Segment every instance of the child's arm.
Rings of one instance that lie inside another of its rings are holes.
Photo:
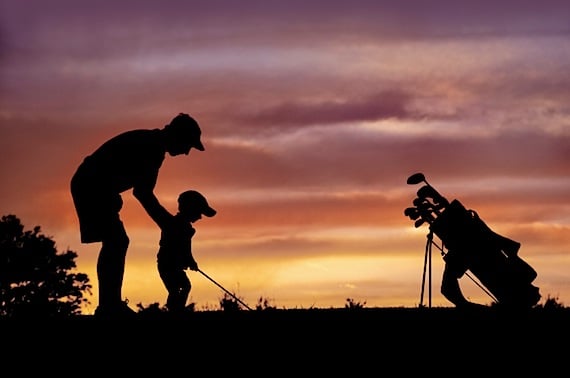
[[[187,266],[190,270],[197,271],[199,270],[198,265],[194,258],[192,253],[192,249],[191,240],[195,233],[195,229],[191,227],[189,234],[190,241],[188,250],[187,261]]]

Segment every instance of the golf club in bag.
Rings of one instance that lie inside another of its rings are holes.
[[[408,185],[425,184],[417,192],[417,196],[413,201],[413,207],[407,207],[403,214],[413,220],[416,228],[427,222],[429,230],[424,267],[424,277],[422,281],[422,302],[425,279],[426,264],[431,265],[431,244],[436,245],[441,252],[443,259],[447,262],[450,255],[477,278],[478,284],[467,272],[465,273],[496,302],[507,308],[529,308],[537,304],[541,297],[538,288],[531,284],[537,276],[536,271],[518,255],[520,243],[498,234],[491,230],[475,211],[465,208],[461,202],[456,199],[449,201],[435,190],[427,181],[422,173],[415,173],[406,180]],[[439,247],[433,240],[433,233],[443,242]],[[431,287],[430,289],[430,308],[431,306]]]

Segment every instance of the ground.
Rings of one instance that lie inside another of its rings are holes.
[[[136,319],[128,321],[103,321],[87,316],[65,319],[42,319],[2,320],[3,344],[12,351],[25,350],[55,359],[85,360],[86,364],[95,369],[112,364],[133,374],[140,369],[141,375],[157,368],[164,372],[170,369],[206,369],[212,374],[239,373],[244,368],[253,374],[278,375],[335,374],[345,373],[355,376],[385,372],[390,369],[413,372],[436,369],[438,373],[455,373],[468,367],[470,373],[517,372],[544,374],[550,369],[564,364],[570,328],[570,309],[536,310],[509,312],[490,309],[468,312],[452,308],[359,308],[354,309],[262,310],[228,312],[218,311],[190,313],[176,319],[165,314],[138,314]]]

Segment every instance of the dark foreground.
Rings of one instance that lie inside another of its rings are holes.
[[[48,319],[0,320],[4,348],[9,345],[12,352],[23,350],[54,358],[85,362],[93,370],[114,364],[135,374],[141,374],[160,369],[165,373],[170,369],[186,369],[190,375],[206,370],[216,376],[229,373],[265,376],[284,375],[325,375],[378,376],[387,374],[390,369],[399,369],[400,373],[435,373],[449,375],[505,373],[545,374],[565,366],[570,340],[570,309],[534,309],[524,312],[506,312],[491,308],[469,312],[451,308],[362,308],[344,309],[274,310],[226,312],[194,312],[180,318],[170,317],[166,314],[147,315],[139,312],[136,319],[128,321],[103,321],[87,315],[63,320]]]

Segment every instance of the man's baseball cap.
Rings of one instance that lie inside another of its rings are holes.
[[[179,195],[178,200],[179,205],[184,206],[189,206],[197,208],[202,214],[208,217],[212,217],[216,215],[217,211],[211,207],[208,203],[206,199],[202,194],[197,191],[193,190],[189,190],[184,192]]]
[[[189,115],[185,113],[180,113],[165,127],[176,133],[177,137],[186,139],[190,141],[191,146],[203,152],[205,149],[200,139],[201,135],[201,130],[197,121]]]

